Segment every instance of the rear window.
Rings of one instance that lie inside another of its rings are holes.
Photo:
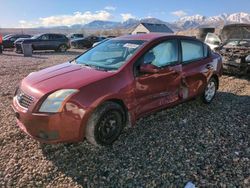
[[[224,46],[230,46],[228,47],[233,46],[237,46],[239,42],[238,40],[231,40],[233,41],[228,41],[227,44],[226,42]]]
[[[182,61],[185,63],[193,61],[202,59],[208,56],[208,47],[201,42],[200,41],[190,40],[183,40],[181,41],[182,51]]]
[[[84,37],[83,34],[74,34],[73,37],[82,38]]]
[[[237,40],[229,40],[231,41],[226,42],[224,46],[227,47],[233,47],[237,46],[242,47],[250,47],[250,41],[246,40],[239,40],[241,41]]]
[[[64,39],[67,38],[63,35],[53,35],[52,38],[55,39]]]

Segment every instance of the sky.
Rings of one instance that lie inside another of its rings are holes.
[[[66,25],[81,24],[85,24],[95,20],[124,21],[130,18],[135,18],[139,19],[143,18],[152,17],[171,22],[175,21],[182,17],[195,15],[199,14],[205,16],[215,16],[224,13],[232,13],[241,12],[250,13],[250,0],[86,0],[19,0],[0,0],[0,27],[5,28],[29,27],[50,26]]]

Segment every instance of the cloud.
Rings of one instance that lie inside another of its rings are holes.
[[[19,22],[19,26],[22,28],[31,28],[41,26],[41,24],[40,26],[38,21],[32,21],[20,20]]]
[[[111,11],[115,11],[116,9],[116,7],[112,6],[107,6],[103,9]]]
[[[85,24],[95,20],[102,20],[104,21],[109,20],[113,18],[113,15],[107,11],[105,10],[100,10],[102,11],[90,12],[92,11],[80,12],[76,12],[70,15],[62,15],[52,16],[40,18],[36,21],[32,21],[20,20],[19,23],[21,27],[36,27],[43,26],[47,27],[54,26],[68,26],[76,24]]]
[[[119,15],[123,16],[122,17],[122,20],[125,21],[130,20],[128,19],[133,19],[136,17],[134,16],[130,13],[124,13]]]
[[[171,14],[178,17],[182,17],[187,15],[187,13],[185,11],[181,10],[176,10],[178,11],[171,12]]]

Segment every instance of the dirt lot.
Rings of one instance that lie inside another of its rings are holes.
[[[64,62],[79,54],[79,51],[70,51],[65,54],[53,53],[36,53],[32,58],[25,58],[12,52],[5,52],[0,58],[0,187],[176,187],[183,187],[189,180],[199,187],[215,186],[222,187],[250,187],[250,83],[248,79],[225,76],[221,78],[220,88],[215,99],[211,105],[201,104],[198,99],[178,106],[174,108],[161,111],[138,121],[136,127],[126,130],[112,147],[98,149],[85,142],[74,144],[43,145],[25,135],[16,125],[14,116],[10,106],[15,88],[21,79],[30,73],[52,65]]]

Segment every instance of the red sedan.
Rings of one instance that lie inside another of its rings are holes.
[[[32,73],[22,80],[13,100],[13,108],[16,114],[18,125],[25,132],[34,138],[42,142],[50,143],[82,141],[85,137],[93,145],[110,145],[117,139],[125,126],[133,126],[138,118],[164,108],[173,106],[191,99],[200,96],[203,102],[210,103],[213,99],[217,91],[222,70],[221,56],[211,51],[208,46],[200,41],[190,37],[160,34],[143,34],[139,35],[124,36],[106,41],[87,51],[70,62],[65,63]]]

